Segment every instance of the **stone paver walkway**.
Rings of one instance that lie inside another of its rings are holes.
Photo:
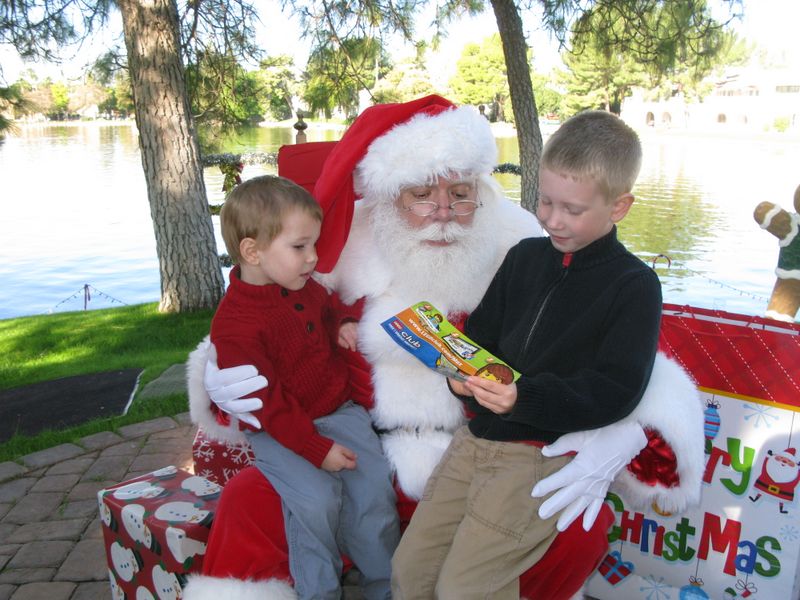
[[[103,432],[82,438],[77,444],[64,444],[22,457],[19,462],[0,462],[0,600],[91,600],[111,598],[106,557],[98,513],[97,492],[112,485],[169,465],[193,472],[191,448],[196,428],[190,421],[188,412],[174,418],[164,417],[120,428],[119,433]],[[345,581],[344,600],[362,600],[363,596],[356,585],[355,579],[351,573]]]
[[[65,444],[24,456],[17,462],[0,462],[0,600],[85,600],[111,597],[102,533],[98,515],[97,492],[106,487],[169,465],[192,471],[191,446],[195,429],[186,413],[173,418],[164,417],[120,428],[119,433],[103,432],[82,438],[77,444]]]

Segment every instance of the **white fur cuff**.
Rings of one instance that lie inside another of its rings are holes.
[[[219,423],[211,409],[212,402],[205,388],[204,378],[210,344],[210,339],[207,335],[189,355],[186,370],[190,417],[193,423],[201,427],[206,437],[217,441],[238,444],[247,442],[246,437],[243,432],[239,431],[236,419],[232,419],[230,426],[225,426]]]
[[[649,507],[654,501],[663,510],[670,512],[680,512],[690,505],[699,503],[700,498],[705,458],[704,454],[703,409],[695,382],[676,362],[659,353],[656,358],[649,384],[637,408],[628,418],[637,421],[642,427],[656,430],[671,447],[677,459],[677,469],[680,480],[679,484],[671,488],[660,485],[651,486],[638,480],[628,469],[623,470],[616,479],[612,488],[622,493],[628,501],[639,508]]]
[[[198,575],[194,575],[189,578],[187,586],[183,590],[183,600],[297,600],[297,596],[293,589],[287,582],[275,579],[263,581],[252,581],[229,578],[220,578]]]

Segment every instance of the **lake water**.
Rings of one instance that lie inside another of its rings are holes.
[[[128,124],[26,125],[0,145],[0,319],[26,315],[117,306],[159,300],[160,287],[154,237],[134,126]],[[751,212],[760,201],[770,200],[792,211],[792,193],[800,181],[800,141],[796,137],[703,135],[649,130],[640,132],[646,157],[636,190],[637,202],[621,226],[621,237],[633,252],[650,263],[659,254],[670,258],[671,268],[663,257],[655,263],[663,284],[665,301],[756,315],[763,314],[773,285],[778,251],[778,241],[754,222]],[[249,131],[226,149],[233,152],[273,152],[293,139],[293,129],[258,128]],[[221,203],[222,174],[216,167],[205,170],[210,202]],[[500,162],[519,163],[515,138],[499,137]],[[519,197],[519,179],[511,174],[498,177],[510,197]],[[309,141],[339,138],[340,131],[308,130]],[[268,166],[246,166],[243,178],[274,170]],[[224,251],[215,217],[219,248]]]

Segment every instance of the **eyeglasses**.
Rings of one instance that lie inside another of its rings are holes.
[[[425,217],[431,216],[439,210],[440,206],[438,203],[430,201],[416,201],[403,209],[411,212],[416,216]],[[479,201],[461,200],[449,204],[448,209],[456,216],[466,216],[474,213],[482,205]]]

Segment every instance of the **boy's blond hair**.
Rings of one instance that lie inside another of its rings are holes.
[[[638,135],[616,115],[603,111],[595,110],[580,113],[565,121],[545,144],[540,166],[554,172],[565,173],[577,178],[590,178],[595,181],[609,202],[631,191],[641,168],[642,150]]]
[[[264,175],[247,180],[235,187],[227,197],[220,214],[222,236],[227,250],[232,262],[238,264],[241,259],[239,249],[241,240],[251,238],[262,244],[268,244],[279,235],[282,229],[284,215],[291,209],[299,209],[321,222],[322,210],[311,194],[302,187],[285,178],[272,175]]]

